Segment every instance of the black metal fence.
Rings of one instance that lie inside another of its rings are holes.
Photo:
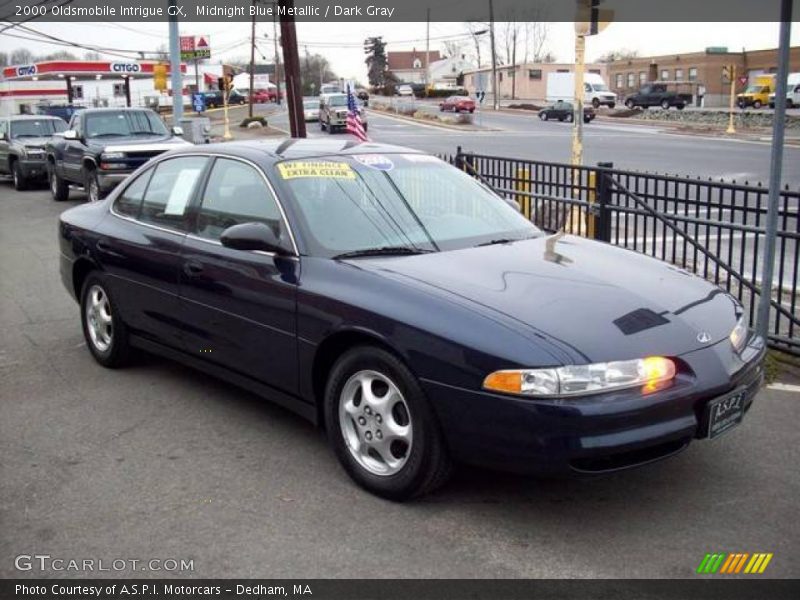
[[[594,167],[574,167],[570,165],[491,156],[462,152],[459,147],[457,154],[441,157],[478,178],[504,196],[516,200],[525,215],[545,230],[563,230],[601,240],[664,260],[708,279],[731,293],[741,301],[753,326],[761,288],[760,276],[769,190],[759,185],[729,183],[620,170],[609,163],[601,163]],[[779,221],[770,329],[769,345],[800,356],[800,312],[797,290],[800,273],[800,192],[785,188],[780,195]]]

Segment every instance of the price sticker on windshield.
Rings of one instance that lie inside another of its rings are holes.
[[[291,161],[277,164],[279,171],[282,178],[286,180],[298,178],[317,178],[340,179],[355,180],[355,173],[349,164],[341,162],[317,161]]]

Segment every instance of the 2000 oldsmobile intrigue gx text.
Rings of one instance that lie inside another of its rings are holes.
[[[190,364],[274,400],[324,427],[337,457],[354,480],[376,494],[398,500],[427,492],[446,481],[453,460],[528,473],[600,473],[638,465],[680,452],[695,438],[715,437],[742,421],[762,380],[763,340],[747,331],[738,302],[720,289],[679,269],[632,252],[577,237],[543,233],[477,180],[433,157],[398,147],[328,140],[288,140],[193,147],[164,154],[139,169],[106,200],[66,210],[60,222],[61,272],[65,285],[80,303],[83,328],[90,352],[105,367],[121,366],[133,346]]]

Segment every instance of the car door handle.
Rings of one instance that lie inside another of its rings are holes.
[[[101,252],[106,253],[110,253],[114,250],[112,246],[107,240],[99,240],[96,245],[97,249]]]
[[[199,263],[192,261],[184,263],[183,270],[187,276],[192,277],[200,274],[203,270],[203,266]]]

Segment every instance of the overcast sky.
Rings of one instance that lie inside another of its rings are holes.
[[[727,46],[731,51],[752,50],[775,47],[778,43],[778,23],[612,23],[605,31],[587,40],[587,58],[591,59],[611,50],[625,48],[636,50],[642,55],[651,55],[701,51],[708,46]],[[426,23],[317,23],[297,24],[301,55],[306,51],[325,55],[339,76],[366,81],[362,42],[367,36],[381,35],[388,42],[388,50],[425,49]],[[152,50],[167,42],[167,23],[48,23],[36,22],[35,29],[71,41],[117,49]],[[222,59],[249,58],[250,25],[246,23],[181,23],[181,34],[210,34],[214,63]],[[550,23],[547,46],[561,62],[571,62],[574,57],[572,23]],[[430,24],[431,50],[443,49],[442,38],[460,38],[465,52],[472,53],[472,41],[465,34],[465,24],[457,22],[435,22]],[[24,45],[37,55],[68,48],[17,39],[0,33],[0,51],[9,51]],[[257,25],[257,47],[271,63],[273,29],[271,21]],[[800,23],[794,23],[792,29],[793,45],[800,45]],[[85,50],[72,49],[80,57]],[[503,24],[497,23],[498,37]],[[483,58],[485,63],[489,55],[485,50]],[[257,62],[263,62],[262,56],[257,55]],[[18,34],[18,28],[7,32]]]

